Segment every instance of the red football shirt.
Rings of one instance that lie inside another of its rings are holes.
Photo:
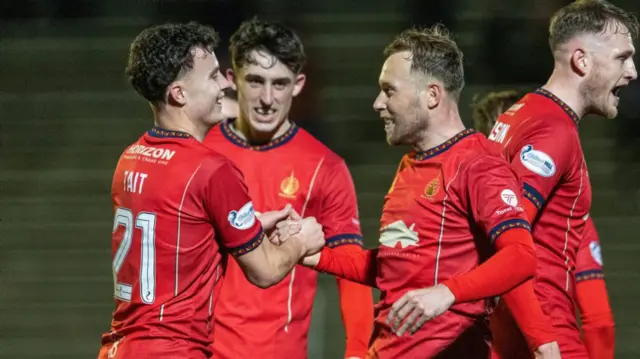
[[[579,334],[574,301],[575,291],[573,278],[577,252],[580,244],[591,204],[591,187],[578,133],[578,116],[561,100],[543,88],[528,94],[499,117],[488,138],[501,145],[504,157],[510,161],[522,180],[524,196],[539,210],[532,232],[536,248],[538,262],[534,287],[544,312],[548,315],[556,331],[563,356],[568,355],[586,356]]]
[[[170,350],[176,357],[203,358],[211,356],[210,337],[215,285],[223,274],[221,251],[236,254],[245,253],[258,246],[263,237],[260,222],[256,220],[251,201],[240,173],[228,159],[208,148],[187,134],[154,128],[125,150],[121,156],[113,177],[112,196],[115,214],[112,239],[115,308],[110,332],[103,336],[103,344],[116,346],[110,351],[118,358],[162,357]]]
[[[485,300],[457,304],[444,314],[426,323],[421,330],[410,336],[397,337],[387,325],[386,319],[392,304],[408,291],[432,286],[473,269],[493,253],[492,245],[502,233],[513,228],[530,228],[521,202],[520,189],[521,185],[513,169],[495,152],[491,152],[489,141],[482,135],[469,128],[439,146],[421,153],[411,153],[403,157],[392,185],[384,201],[377,260],[377,286],[381,291],[380,301],[376,306],[376,326],[371,353],[379,358],[431,358],[447,347],[450,357],[488,357],[488,348],[483,338],[484,319],[489,302]],[[462,335],[472,332],[476,335]]]
[[[362,247],[362,241],[355,190],[350,174],[343,160],[304,130],[293,124],[286,133],[261,146],[252,146],[234,133],[228,122],[223,122],[211,130],[205,139],[204,144],[229,157],[243,173],[257,211],[262,212],[280,209],[290,203],[303,217],[314,216],[323,227],[328,247],[341,247],[347,245]],[[230,261],[216,308],[214,352],[215,358],[259,358],[263,359],[288,358],[302,359],[307,357],[307,338],[317,281],[317,271],[297,265],[292,273],[280,283],[266,289],[257,288],[248,282],[235,261]],[[370,317],[373,310],[371,290],[363,287],[359,291],[366,291],[368,298],[363,299],[359,309],[342,315],[358,315],[357,311],[369,311],[369,320],[362,329],[363,352],[370,335]]]

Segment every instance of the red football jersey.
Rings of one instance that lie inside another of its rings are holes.
[[[262,212],[280,209],[290,203],[303,217],[314,216],[322,226],[329,247],[348,245],[363,246],[354,185],[346,165],[342,159],[304,130],[293,124],[287,132],[262,146],[252,146],[236,135],[230,127],[229,122],[223,122],[211,130],[205,139],[204,144],[229,157],[243,173],[257,212]],[[235,261],[230,260],[216,310],[214,351],[216,358],[307,358],[307,338],[317,281],[317,271],[297,265],[290,275],[278,284],[266,289],[257,288],[247,281]]]
[[[583,238],[580,245],[577,256],[575,274],[576,282],[595,279],[604,279],[603,264],[602,256],[599,237],[592,219],[588,217],[583,234]]]
[[[160,357],[167,348],[162,341],[173,343],[180,342],[183,347],[178,349],[179,357],[204,358],[211,356],[210,337],[216,284],[223,274],[221,251],[240,255],[257,247],[263,239],[262,228],[254,213],[253,207],[241,174],[229,160],[208,148],[187,134],[154,128],[125,150],[121,156],[113,177],[112,196],[115,214],[112,239],[115,308],[110,332],[103,336],[103,345],[112,345],[110,358],[133,358]]]
[[[581,146],[577,127],[579,118],[567,105],[554,95],[542,88],[524,97],[499,117],[488,138],[501,145],[504,157],[510,161],[523,182],[523,194],[539,211],[533,226],[533,234],[538,260],[535,282],[535,290],[544,311],[550,319],[560,338],[559,342],[563,355],[586,355],[580,341],[574,300],[575,292],[573,277],[577,251],[580,244],[591,204],[591,188],[586,164]]]
[[[521,185],[513,169],[491,147],[485,137],[471,129],[467,129],[441,145],[427,151],[418,153],[413,152],[403,157],[392,185],[384,201],[377,260],[378,266],[377,286],[381,291],[380,301],[376,306],[376,327],[371,351],[380,358],[432,358],[446,347],[453,357],[488,358],[488,348],[481,334],[468,337],[462,334],[471,331],[482,333],[488,301],[484,300],[457,304],[444,314],[426,323],[421,330],[410,336],[399,337],[390,331],[386,319],[392,304],[408,291],[432,286],[473,269],[493,253],[493,244],[503,232],[513,228],[529,229],[520,194]]]

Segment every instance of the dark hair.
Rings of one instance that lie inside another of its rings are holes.
[[[236,70],[248,63],[255,64],[256,62],[252,55],[252,51],[263,51],[268,53],[276,58],[290,69],[293,73],[297,74],[301,72],[306,62],[306,56],[302,42],[298,36],[294,31],[280,23],[263,21],[253,18],[253,19],[243,22],[237,31],[231,36],[230,41],[229,50],[233,62],[233,66]]]
[[[475,129],[487,136],[493,127],[498,117],[505,111],[518,101],[524,94],[514,90],[504,90],[506,91],[495,92],[491,92],[479,99],[475,99],[471,106],[472,108],[472,116]]]
[[[219,37],[213,28],[193,22],[182,24],[165,24],[148,28],[142,31],[131,44],[127,66],[125,72],[135,90],[146,99],[151,102],[165,102],[167,86],[193,67],[194,59],[193,49],[199,47],[212,52],[218,43]]]
[[[616,31],[623,31],[628,31],[632,38],[636,39],[640,30],[638,20],[634,14],[627,12],[604,0],[578,0],[560,9],[552,16],[549,27],[549,44],[552,50],[556,50],[558,46],[564,44],[576,36],[587,33],[596,34],[605,32],[609,26],[614,26]],[[621,27],[627,28],[622,30]]]
[[[410,52],[411,64],[411,70],[428,76],[432,76],[442,81],[446,90],[458,99],[464,83],[463,54],[453,39],[449,31],[442,24],[437,24],[429,28],[423,29],[417,28],[405,30],[394,39],[384,50],[384,56],[388,57],[396,53],[406,51]]]

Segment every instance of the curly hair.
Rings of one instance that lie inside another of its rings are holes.
[[[411,71],[436,78],[443,82],[446,91],[454,96],[457,100],[464,86],[463,53],[453,39],[451,33],[441,24],[437,24],[429,28],[423,29],[416,28],[405,30],[396,37],[384,50],[384,56],[388,57],[396,53],[409,51],[411,60]]]
[[[193,68],[194,60],[193,49],[199,47],[212,52],[219,42],[219,36],[213,28],[193,22],[176,24],[164,24],[148,28],[142,31],[131,44],[125,73],[134,89],[147,100],[151,102],[166,102],[166,95],[167,87],[186,72]]]
[[[294,31],[280,23],[263,21],[253,18],[253,19],[243,22],[237,31],[231,36],[229,48],[234,69],[237,70],[248,64],[256,64],[256,60],[252,56],[254,51],[265,52],[273,56],[281,62],[295,74],[299,74],[302,70],[306,62],[306,56],[303,44],[298,36]]]
[[[623,31],[628,32],[633,39],[637,38],[640,30],[640,26],[636,17],[633,13],[627,12],[604,0],[578,0],[560,9],[552,16],[549,27],[549,44],[552,50],[556,50],[560,45],[564,44],[573,38],[579,35],[588,33],[595,34],[602,33],[612,26],[617,31]]]
[[[505,90],[507,91],[491,92],[479,99],[475,99],[471,106],[472,108],[472,116],[475,129],[487,136],[488,136],[496,121],[499,116],[519,100],[524,94],[514,90]]]

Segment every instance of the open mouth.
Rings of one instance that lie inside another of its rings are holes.
[[[617,86],[613,88],[611,92],[614,96],[618,97],[618,94],[620,90],[623,86]]]

